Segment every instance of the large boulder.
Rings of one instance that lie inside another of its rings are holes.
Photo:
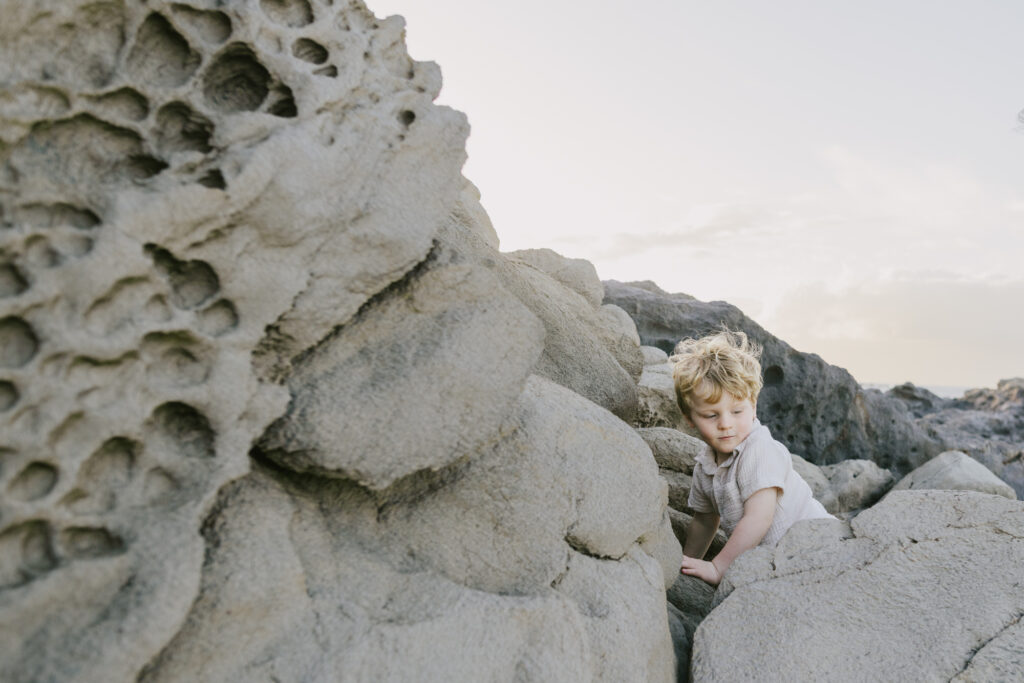
[[[202,680],[671,680],[674,663],[664,601],[681,553],[666,510],[667,487],[646,444],[623,419],[635,415],[635,373],[643,358],[627,320],[597,297],[593,276],[586,296],[535,266],[504,257],[474,188],[461,174],[468,126],[463,115],[432,103],[442,85],[438,66],[407,57],[401,18],[377,19],[360,1],[230,0],[215,3],[0,0],[0,487],[0,679],[41,681]]]
[[[853,512],[870,506],[880,499],[882,495],[892,487],[894,477],[890,471],[879,467],[872,460],[848,460],[832,465],[826,465],[821,468],[823,474],[827,477],[830,489],[835,500],[835,509],[830,509],[829,512]]]
[[[618,305],[634,318],[643,344],[660,348],[670,354],[681,338],[702,336],[714,332],[722,325],[745,332],[764,349],[762,360],[764,387],[758,401],[758,416],[791,451],[818,465],[833,464],[850,458],[866,458],[903,474],[942,451],[940,443],[917,425],[902,402],[877,391],[865,391],[847,371],[828,364],[815,354],[800,353],[765,330],[735,307],[724,302],[703,302],[684,294],[669,294],[650,282],[624,283],[608,279],[605,283],[605,301]]]
[[[1012,488],[997,477],[989,470],[965,453],[957,451],[948,451],[939,455],[913,471],[894,485],[893,491],[908,489],[919,490],[933,489],[948,490],[970,490],[1002,496],[1015,500],[1017,496]]]
[[[717,605],[699,626],[694,637],[692,676],[699,681],[772,680],[831,680],[841,671],[856,680],[949,680],[965,671],[965,680],[997,680],[967,677],[966,671],[1016,671],[1024,669],[1024,653],[1012,644],[1024,606],[1024,586],[1019,578],[1024,555],[1024,503],[977,492],[897,491],[847,524],[829,519],[796,524],[774,549],[759,547],[744,554],[732,565],[716,595]]]

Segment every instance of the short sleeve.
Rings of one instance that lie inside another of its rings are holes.
[[[736,480],[741,499],[745,503],[750,496],[762,489],[776,487],[785,494],[785,483],[792,466],[792,459],[787,449],[770,438],[752,445],[745,450],[737,463],[737,475]]]
[[[707,482],[710,482],[710,477],[704,474],[699,463],[695,467],[693,472],[690,489],[687,502],[687,506],[696,512],[705,513],[718,513],[713,504],[713,500],[706,488]]]

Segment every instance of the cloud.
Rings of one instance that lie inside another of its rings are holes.
[[[959,273],[902,271],[878,281],[864,281],[855,286],[832,288],[824,281],[795,287],[763,321],[773,332],[801,350],[814,351],[830,362],[845,367],[863,381],[899,382],[912,377],[919,383],[971,386],[991,386],[1000,378],[1024,375],[1024,318],[1019,313],[1024,297],[1024,279],[992,278],[971,278]]]

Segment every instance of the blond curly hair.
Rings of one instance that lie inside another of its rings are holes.
[[[684,339],[677,344],[670,360],[674,365],[673,378],[677,402],[683,414],[689,418],[692,408],[691,398],[695,396],[704,401],[717,403],[725,391],[740,400],[747,399],[755,403],[763,385],[760,360],[762,349],[744,333],[723,327],[719,332],[697,339]]]

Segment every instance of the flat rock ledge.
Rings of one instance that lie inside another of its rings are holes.
[[[1024,503],[989,494],[957,491],[897,491],[848,523],[824,520],[799,524],[773,549],[761,547],[745,554],[733,566],[714,598],[718,604],[695,632],[691,675],[695,681],[778,680],[1008,680],[1024,671],[1024,652],[1020,646],[1024,597]]]

